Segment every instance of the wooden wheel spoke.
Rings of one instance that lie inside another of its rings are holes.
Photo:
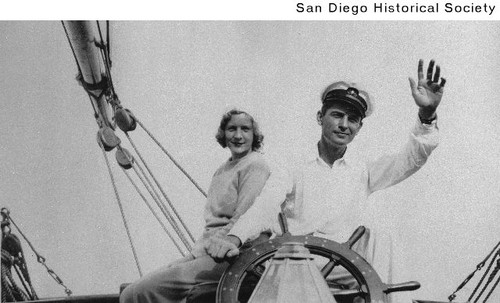
[[[254,276],[258,278],[259,278],[263,275],[265,268],[263,264],[255,264],[257,265],[252,265],[246,269],[246,273]]]
[[[335,296],[358,296],[365,297],[369,294],[364,291],[360,289],[331,289],[331,294]]]
[[[339,261],[336,259],[332,259],[327,263],[325,264],[321,270],[321,273],[325,279],[329,274],[330,274],[337,265],[339,265]]]

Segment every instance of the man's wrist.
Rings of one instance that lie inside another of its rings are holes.
[[[435,111],[436,110],[425,110],[421,108],[418,113],[419,118],[421,123],[424,124],[430,124],[435,120],[437,119],[437,115]]]
[[[430,119],[426,119],[419,115],[419,119],[422,124],[426,124],[428,125],[433,124],[431,123],[437,119],[437,114],[434,114]]]

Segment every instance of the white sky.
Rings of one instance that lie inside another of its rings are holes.
[[[111,32],[113,79],[121,102],[138,116],[192,176],[206,189],[215,170],[229,155],[213,139],[222,112],[234,106],[249,110],[260,123],[265,135],[265,151],[269,156],[298,154],[319,138],[319,128],[315,121],[321,90],[333,80],[348,79],[363,83],[376,99],[376,109],[351,147],[368,156],[375,157],[394,150],[404,142],[418,111],[410,95],[408,76],[416,77],[417,59],[436,59],[447,82],[443,101],[438,113],[442,142],[424,168],[411,178],[392,188],[371,196],[374,216],[397,237],[408,258],[409,280],[417,280],[423,285],[412,297],[421,299],[444,300],[498,242],[500,205],[500,119],[496,94],[500,87],[500,22],[463,22],[445,21],[411,22],[272,21],[158,22],[113,22]],[[0,165],[0,201],[50,266],[76,295],[116,293],[120,284],[138,279],[138,275],[102,155],[95,140],[97,130],[88,98],[75,79],[77,69],[61,24],[57,21],[2,21],[0,25],[0,86],[2,93]],[[147,272],[178,257],[178,253],[139,197],[132,192],[123,174],[115,167],[119,189],[143,270]],[[201,215],[204,199],[146,137],[142,130],[131,133],[193,232],[199,236],[203,223]],[[64,292],[36,261],[28,246],[23,245],[34,285],[41,297],[64,296]],[[108,155],[114,163],[114,151]]]

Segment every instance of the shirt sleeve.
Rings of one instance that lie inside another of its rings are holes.
[[[291,192],[293,184],[292,178],[287,170],[274,165],[271,169],[271,174],[260,194],[255,200],[253,206],[249,208],[247,212],[242,215],[229,232],[228,235],[232,235],[238,237],[243,244],[246,240],[256,238],[260,233],[268,230],[275,225],[278,219],[278,215],[281,209],[280,207],[286,197],[287,193]]]
[[[378,190],[383,189],[396,184],[404,180],[416,172],[423,166],[434,149],[438,146],[439,136],[437,124],[435,119],[431,124],[424,124],[418,120],[412,130],[405,146],[399,153],[386,155],[378,159],[367,164],[368,176],[368,192],[372,193]]]
[[[245,169],[244,169],[238,173],[238,181],[237,189],[238,193],[237,198],[236,208],[233,215],[227,225],[217,231],[217,235],[221,236],[225,236],[242,215],[250,208],[262,190],[266,182],[270,175],[270,169],[267,163],[262,159],[251,162]]]

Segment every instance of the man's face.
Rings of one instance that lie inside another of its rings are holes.
[[[347,104],[343,103],[337,103],[330,106],[324,113],[318,112],[318,121],[322,127],[322,139],[328,144],[338,146],[344,146],[350,143],[358,133],[362,126],[362,119],[357,111]]]

